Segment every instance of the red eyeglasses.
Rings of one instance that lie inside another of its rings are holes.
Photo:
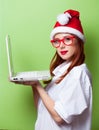
[[[62,42],[66,45],[68,46],[72,45],[73,41],[73,38],[74,40],[75,36],[65,36],[61,39],[59,39],[57,38],[50,41],[52,43],[53,47],[57,48],[60,47],[61,42]]]

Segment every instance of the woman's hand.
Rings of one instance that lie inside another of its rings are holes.
[[[29,86],[27,85],[29,85],[33,87],[41,86],[41,84],[38,80],[36,81],[13,81],[15,82],[11,81],[12,82],[16,84],[20,84]]]

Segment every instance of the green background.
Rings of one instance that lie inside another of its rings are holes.
[[[85,51],[86,55],[86,62],[92,74],[93,80],[93,111],[92,126],[92,130],[99,130],[99,100],[98,102],[99,94],[99,79],[98,75],[99,71],[99,62],[98,58],[99,52],[99,15],[98,11],[99,5],[99,1],[97,0],[40,0],[35,0],[37,1],[29,0],[0,0],[0,63],[0,119],[0,129],[17,130],[34,130],[34,126],[36,118],[36,111],[34,107],[33,96],[32,91],[30,86],[17,85],[9,82],[8,78],[7,55],[6,54],[5,37],[8,33],[11,37],[14,68],[16,72],[21,71],[36,70],[49,69],[49,65],[51,58],[54,54],[54,50],[50,44],[49,40],[49,36],[53,26],[56,21],[56,16],[61,13],[68,9],[75,9],[81,11],[81,18],[85,33],[86,37]]]

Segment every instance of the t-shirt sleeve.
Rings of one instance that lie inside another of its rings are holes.
[[[75,116],[82,114],[83,111],[88,107],[89,101],[89,89],[90,83],[89,78],[84,74],[79,75],[77,78],[75,78],[68,79],[69,81],[68,83],[67,79],[65,83],[65,80],[63,84],[60,85],[64,85],[64,86],[59,94],[59,97],[55,103],[55,104],[54,108],[57,113],[62,117],[62,119],[68,123],[71,123]]]

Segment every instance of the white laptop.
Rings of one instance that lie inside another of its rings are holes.
[[[13,64],[12,60],[13,62],[12,58],[11,45],[10,37],[8,34],[6,37],[6,47],[7,53],[8,63],[9,77],[11,81],[28,81],[43,80],[49,80],[50,78],[50,74],[49,70],[35,71],[24,72],[20,72],[15,74],[14,71]]]

